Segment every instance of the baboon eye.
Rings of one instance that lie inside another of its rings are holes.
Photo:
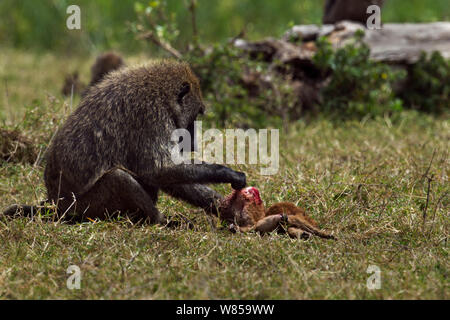
[[[177,99],[178,104],[182,105],[182,100],[184,96],[188,93],[189,93],[190,89],[190,84],[188,82],[184,82],[182,85],[179,93]]]

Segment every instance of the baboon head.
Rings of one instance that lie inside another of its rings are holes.
[[[171,83],[171,95],[170,93],[171,100],[169,104],[172,112],[173,119],[177,128],[193,129],[193,123],[199,114],[204,114],[205,110],[205,105],[203,100],[199,81],[188,65],[184,63],[174,64],[172,61],[171,65],[178,70],[166,74],[168,78],[166,83]],[[171,75],[179,75],[175,78],[170,79]]]
[[[125,64],[121,56],[113,52],[108,52],[103,54],[102,54],[97,57],[95,62],[91,68],[91,79],[90,86],[91,86],[99,82],[103,79],[105,75],[112,71],[117,70],[125,65]]]
[[[73,93],[74,94],[79,94],[84,90],[85,86],[79,79],[79,75],[77,71],[76,71],[71,74],[66,75],[64,80],[64,84],[62,90],[61,90],[63,95],[65,96],[69,96]]]
[[[194,122],[199,114],[204,114],[206,108],[204,103],[198,78],[194,74],[188,64],[183,62],[175,62],[171,60],[164,60],[151,67],[152,76],[159,79],[157,85],[163,84],[165,88],[160,88],[161,92],[165,92],[167,101],[164,104],[168,106],[175,128],[180,129],[187,129],[191,137],[191,151],[198,149],[194,137]]]

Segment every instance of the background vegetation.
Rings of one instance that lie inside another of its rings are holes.
[[[100,0],[93,1],[87,0],[43,0],[38,2],[27,0],[1,0],[0,5],[0,43],[25,49],[58,50],[68,53],[93,52],[112,48],[116,49],[137,51],[143,49],[142,43],[135,41],[125,26],[127,21],[136,21],[135,3],[146,5],[153,1],[124,0],[120,1]],[[294,0],[272,1],[248,0],[199,0],[198,13],[197,18],[201,36],[207,42],[222,41],[228,37],[233,37],[245,29],[250,39],[258,39],[264,36],[280,36],[290,24],[298,24],[321,23],[323,0]],[[386,5],[382,17],[384,22],[426,22],[450,19],[450,8],[447,0],[390,0]],[[190,16],[186,13],[184,0],[168,0],[169,11],[174,13],[182,31],[179,42],[185,45],[191,39]],[[69,4],[78,4],[82,11],[82,31],[68,31],[64,24],[67,18],[66,9]]]

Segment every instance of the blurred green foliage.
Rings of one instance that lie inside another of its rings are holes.
[[[439,113],[450,110],[450,62],[445,60],[439,52],[435,52],[428,57],[424,52],[419,61],[409,69],[409,74],[408,81],[405,85],[407,89],[402,93],[401,98],[409,105],[413,108],[421,111]]]
[[[240,53],[238,49],[228,45],[216,44],[214,47],[203,55],[198,55],[193,52],[189,55],[188,60],[192,66],[195,72],[201,80],[202,90],[205,100],[210,102],[210,111],[206,115],[205,120],[222,127],[229,125],[245,126],[250,125],[261,127],[267,124],[267,117],[264,111],[248,99],[248,93],[241,84],[241,79],[243,70],[250,68],[256,69],[259,63],[251,61]]]
[[[362,41],[364,33],[359,31],[355,36],[355,43],[348,44],[341,48],[334,50],[326,38],[322,38],[317,42],[318,51],[314,58],[315,63],[326,73],[331,73],[330,81],[322,90],[322,97],[321,112],[341,118],[356,118],[381,116],[394,113],[402,110],[402,101],[395,98],[393,87],[395,83],[405,78],[407,72],[394,70],[386,64],[381,63],[370,60],[370,48]]]
[[[42,0],[38,1],[26,0],[0,0],[0,43],[26,49],[57,50],[69,52],[96,51],[114,48],[126,51],[134,51],[142,48],[142,43],[135,40],[127,27],[127,22],[136,20],[135,8],[141,3],[145,8],[150,1],[123,0],[119,1],[101,0]],[[279,36],[284,32],[289,24],[298,24],[321,23],[323,0],[198,0],[197,18],[199,33],[203,41],[212,42],[220,41],[228,37],[233,37],[244,29],[250,39],[260,38],[264,36]],[[388,0],[383,15],[383,21],[409,21],[413,22],[443,20],[449,20],[450,12],[448,0]],[[176,14],[176,19],[181,31],[178,45],[185,45],[191,38],[190,17],[182,0],[168,0],[168,10]],[[82,30],[67,30],[66,25],[66,8],[72,4],[80,5],[81,10]]]
[[[282,73],[270,72],[272,68],[262,59],[250,58],[229,44],[227,40],[245,30],[247,38],[260,38],[266,36],[280,36],[292,24],[320,23],[322,12],[323,1],[303,0],[264,1],[260,0],[197,0],[196,15],[198,38],[193,36],[192,16],[188,8],[188,0],[113,1],[105,0],[87,1],[45,0],[38,2],[27,0],[0,0],[0,43],[23,49],[37,49],[68,53],[99,51],[113,48],[128,52],[151,48],[154,54],[164,46],[175,56],[181,56],[190,63],[201,80],[203,92],[207,101],[211,106],[206,118],[212,124],[222,127],[228,125],[243,127],[287,126],[288,122],[298,118],[292,116],[292,111],[303,108],[294,92],[289,72]],[[358,39],[355,43],[334,51],[325,39],[318,41],[318,52],[315,58],[316,67],[322,71],[321,79],[328,79],[321,92],[321,103],[317,111],[340,118],[361,118],[391,115],[405,108],[413,108],[428,112],[442,112],[448,110],[449,80],[449,62],[436,54],[429,59],[423,57],[420,63],[409,71],[409,90],[401,97],[395,97],[394,88],[404,76],[404,72],[395,71],[387,65],[369,61],[369,48]],[[424,1],[388,0],[383,15],[383,21],[431,21],[448,19],[449,12],[447,1],[435,0],[424,7]],[[74,3],[81,7],[82,30],[67,30],[66,25],[66,8]],[[259,79],[271,79],[268,84],[259,84],[256,94],[243,82],[243,74],[258,75]],[[146,39],[161,44],[148,47]]]
[[[243,128],[253,127],[260,128],[271,126],[279,127],[287,125],[290,108],[296,100],[292,93],[292,87],[282,76],[269,71],[269,66],[267,62],[249,59],[248,55],[243,55],[240,50],[228,44],[217,44],[202,55],[195,50],[188,53],[187,59],[201,80],[202,90],[205,99],[210,106],[204,120],[217,127],[235,126]],[[251,94],[243,82],[243,72],[250,73],[258,73],[272,77],[271,85],[263,90],[259,89],[257,94]]]

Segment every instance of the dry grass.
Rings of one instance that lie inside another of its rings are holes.
[[[201,211],[165,196],[161,197],[158,206],[165,214],[175,218],[182,214],[196,223],[192,231],[183,225],[174,229],[152,226],[133,226],[124,221],[114,221],[68,225],[61,223],[22,219],[0,221],[0,298],[110,298],[195,299],[199,298],[248,299],[449,299],[448,239],[450,222],[449,215],[448,156],[450,131],[448,120],[407,112],[393,125],[389,119],[335,124],[319,119],[309,124],[297,123],[287,134],[281,133],[281,167],[278,174],[270,177],[261,177],[253,166],[239,167],[247,172],[249,184],[259,187],[266,204],[282,201],[292,201],[306,208],[324,229],[332,230],[340,238],[337,242],[314,238],[307,241],[292,240],[282,235],[231,234],[211,223]],[[45,148],[54,130],[71,109],[69,99],[63,100],[59,93],[63,79],[63,60],[50,56],[40,59],[18,52],[2,52],[7,62],[0,66],[1,86],[8,79],[9,98],[0,89],[0,114],[6,127],[14,125]],[[46,197],[42,178],[43,162],[31,163],[0,163],[0,210],[12,203],[35,203]],[[66,289],[67,266],[77,264],[82,270],[81,290]],[[380,290],[368,290],[366,286],[368,265],[376,265],[381,269],[382,285]],[[82,80],[87,82],[88,62],[80,60]],[[217,186],[218,191],[230,192],[230,186]]]

